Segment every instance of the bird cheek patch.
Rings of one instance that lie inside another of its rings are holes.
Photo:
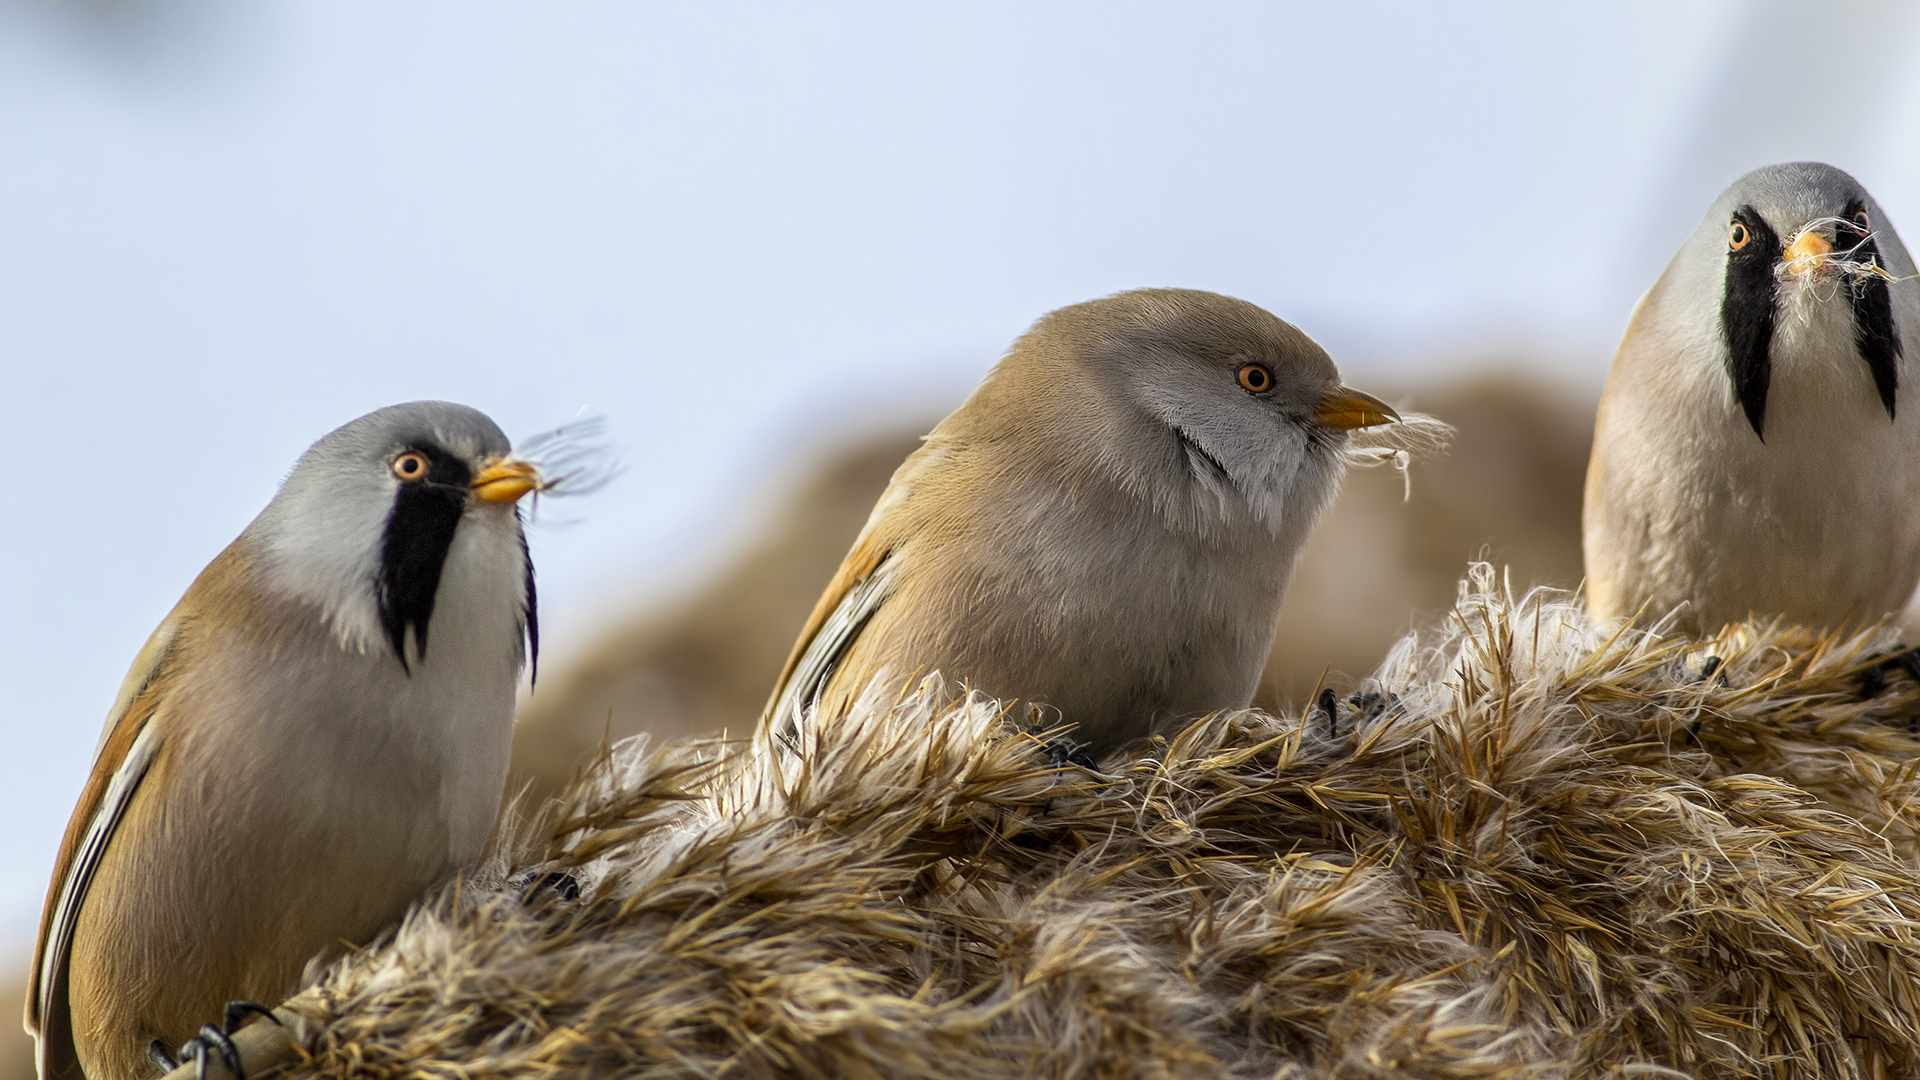
[[[1872,374],[1879,397],[1890,420],[1895,419],[1899,363],[1902,352],[1902,344],[1893,319],[1890,284],[1883,271],[1880,276],[1857,279],[1850,293],[1854,319],[1854,337],[1857,350]]]
[[[1752,233],[1752,241],[1727,254],[1721,320],[1729,375],[1735,396],[1756,436],[1764,441],[1765,414],[1771,375],[1771,347],[1776,314],[1776,252],[1782,250],[1777,235],[1757,212],[1745,207],[1735,218]]]
[[[404,487],[397,493],[383,539],[377,599],[383,629],[403,669],[411,671],[405,643],[411,629],[417,656],[424,659],[430,622],[445,561],[465,508],[465,496],[457,486],[423,484]]]

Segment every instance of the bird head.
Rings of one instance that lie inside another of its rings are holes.
[[[1789,163],[1763,167],[1740,178],[1716,200],[1675,262],[1693,281],[1688,293],[1712,294],[1718,310],[1719,331],[1734,395],[1754,433],[1763,440],[1772,374],[1783,348],[1791,345],[1806,355],[1840,357],[1842,363],[1861,364],[1889,418],[1895,417],[1902,343],[1895,307],[1915,311],[1912,263],[1898,237],[1871,196],[1848,173],[1821,163]],[[1719,272],[1719,288],[1713,291],[1706,282],[1712,270]],[[1896,306],[1896,291],[1908,297]]]
[[[1341,385],[1337,369],[1323,349],[1303,332],[1252,303],[1204,291],[1144,288],[1065,308],[1043,317],[1012,349],[999,377],[1015,364],[1024,379],[1080,388],[1074,393],[1026,395],[1054,406],[1045,423],[1082,457],[1183,529],[1211,533],[1243,517],[1258,522],[1274,533],[1309,529],[1334,492],[1350,430],[1397,421],[1397,413],[1379,399]]]
[[[243,535],[265,591],[318,608],[344,646],[362,653],[385,647],[407,671],[425,658],[435,605],[457,591],[464,610],[498,611],[500,619],[516,619],[537,651],[537,626],[531,567],[516,507],[519,498],[542,487],[542,473],[532,464],[513,456],[509,440],[489,417],[465,405],[429,401],[390,406],[352,421],[317,441],[298,461],[274,499]]]

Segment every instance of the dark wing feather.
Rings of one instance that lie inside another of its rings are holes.
[[[863,628],[892,591],[894,539],[888,516],[878,511],[858,539],[815,606],[786,663],[761,718],[760,731],[784,742],[796,736],[800,716],[812,705]],[[881,506],[886,508],[895,490],[882,495]]]
[[[148,643],[129,674],[96,756],[94,767],[65,832],[45,905],[29,981],[25,1020],[27,1030],[36,1037],[36,1062],[41,1080],[78,1080],[81,1076],[75,1051],[67,991],[67,975],[73,933],[90,885],[116,829],[162,746],[157,726],[149,723],[164,695],[176,621],[169,619]]]

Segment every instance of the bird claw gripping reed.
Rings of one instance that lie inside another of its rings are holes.
[[[302,1075],[381,1077],[1259,1077],[1915,1076],[1920,1064],[1920,864],[1916,864],[1916,686],[1900,671],[1863,700],[1862,677],[1894,644],[1887,629],[1821,636],[1773,624],[1738,625],[1707,641],[1594,624],[1574,599],[1543,591],[1517,597],[1477,565],[1443,623],[1402,642],[1367,687],[1385,707],[1351,712],[1339,730],[1251,710],[1213,716],[1103,759],[1100,773],[1055,764],[1045,737],[1020,730],[995,701],[953,697],[935,677],[897,700],[868,697],[837,722],[810,725],[798,758],[722,742],[616,746],[477,874],[418,908],[389,939],[318,974],[302,998]],[[548,872],[579,882],[579,898],[518,886]]]

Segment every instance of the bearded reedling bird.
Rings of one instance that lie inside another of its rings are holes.
[[[967,401],[940,423],[898,471],[806,624],[761,720],[762,733],[789,744],[810,710],[840,714],[878,676],[904,682],[934,671],[997,697],[1048,707],[1098,752],[1147,733],[1152,722],[1248,705],[1263,669],[1295,558],[1342,477],[1350,430],[1400,419],[1384,402],[1343,386],[1328,355],[1302,332],[1251,303],[1206,292],[1149,288],[1071,306],[1046,315],[1018,340]]]
[[[277,1003],[295,989],[308,959],[372,937],[433,885],[481,855],[504,789],[518,675],[538,640],[532,572],[515,501],[543,483],[535,466],[514,457],[502,431],[480,411],[446,402],[416,402],[375,411],[328,434],[302,456],[265,510],[204,570],[142,650],[123,684],[60,851],[40,930],[26,1012],[43,1080],[143,1078],[233,998]]]
[[[1677,625],[1701,634],[1756,613],[1816,626],[1870,620],[1905,606],[1920,578],[1920,404],[1915,403],[1912,363],[1920,325],[1920,289],[1913,262],[1879,206],[1852,176],[1822,163],[1792,163],[1756,169],[1724,191],[1639,304],[1618,350],[1599,410],[1584,499],[1584,540],[1589,602],[1596,616],[1664,616],[1678,607]]]

